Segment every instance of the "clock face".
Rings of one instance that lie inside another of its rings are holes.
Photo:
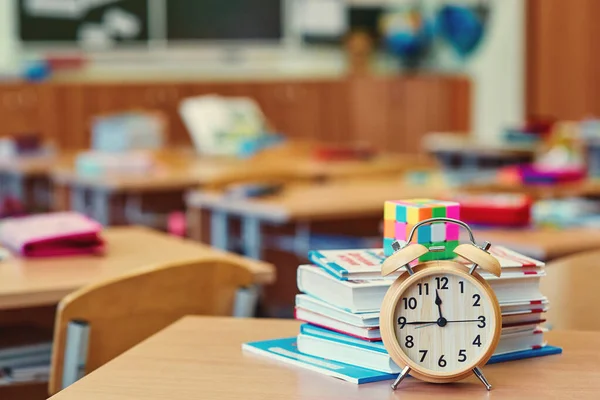
[[[493,342],[497,318],[496,311],[482,284],[470,276],[463,274],[445,271],[440,273],[431,273],[417,279],[408,278],[412,281],[400,295],[394,313],[395,318],[394,329],[397,341],[402,351],[415,367],[427,373],[439,376],[450,375],[477,366]]]

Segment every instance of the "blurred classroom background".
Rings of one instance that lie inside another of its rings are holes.
[[[594,94],[598,77],[592,40],[600,4],[593,0],[577,0],[576,5],[557,0],[94,0],[9,0],[0,2],[0,218],[0,327],[11,337],[23,338],[22,328],[50,341],[35,357],[19,364],[3,362],[2,349],[17,345],[0,337],[0,367],[23,368],[12,377],[0,375],[0,398],[45,399],[52,346],[64,345],[65,327],[55,305],[69,303],[77,292],[149,268],[220,262],[247,272],[243,279],[224,281],[225,292],[208,290],[205,301],[216,307],[192,308],[197,313],[293,318],[297,266],[304,263],[309,249],[373,248],[382,246],[383,202],[390,199],[430,198],[460,201],[463,220],[475,227],[478,236],[548,262],[598,248],[600,244],[600,119],[600,98]],[[179,316],[175,314],[152,325],[156,331]],[[120,306],[102,302],[102,312]],[[52,369],[63,367],[55,356]],[[129,346],[144,338],[132,336]]]

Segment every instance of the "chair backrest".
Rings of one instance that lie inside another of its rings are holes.
[[[541,279],[541,292],[549,298],[549,310],[546,316],[548,325],[554,329],[587,330],[600,330],[600,314],[592,307],[600,302],[600,251],[591,251],[577,254],[559,259],[550,263],[546,267],[547,276]]]
[[[62,389],[62,382],[67,331],[70,321],[81,320],[87,322],[89,329],[89,342],[85,373],[89,373],[148,337],[186,315],[231,315],[237,289],[252,285],[253,275],[245,267],[219,258],[197,262],[188,262],[148,268],[83,288],[65,297],[59,304],[56,319],[49,391],[51,395]]]

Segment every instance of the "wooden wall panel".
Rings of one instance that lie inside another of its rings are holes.
[[[26,130],[43,129],[46,137],[65,149],[89,148],[93,116],[101,114],[119,112],[143,108],[163,111],[168,116],[170,132],[169,143],[176,146],[190,144],[189,135],[178,113],[180,101],[189,96],[216,94],[226,96],[247,96],[256,100],[275,129],[291,139],[306,139],[332,143],[366,143],[383,150],[401,152],[419,152],[422,136],[431,130],[468,131],[470,118],[470,84],[467,78],[461,77],[431,75],[385,76],[314,80],[287,80],[252,82],[214,82],[90,83],[47,83],[36,85],[22,85],[0,84],[0,98],[13,99],[13,92],[32,94],[35,100],[15,111],[0,104],[0,136]]]
[[[600,116],[600,55],[597,44],[600,31],[598,21],[600,17],[600,0],[528,0],[527,9],[527,82],[526,87],[527,111],[529,115],[547,116],[562,119],[577,119],[593,116]]]

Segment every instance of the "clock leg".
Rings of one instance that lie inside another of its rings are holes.
[[[492,387],[491,386],[483,374],[483,372],[478,368],[480,367],[475,367],[473,370],[474,373],[485,386],[488,391],[490,391]]]
[[[406,366],[401,372],[395,381],[391,386],[392,390],[396,390],[397,387],[401,382],[408,374],[410,371],[410,367],[408,366]]]

